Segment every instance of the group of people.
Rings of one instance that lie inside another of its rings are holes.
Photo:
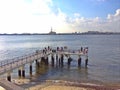
[[[87,54],[88,52],[88,47],[83,47],[85,48],[81,47],[80,52],[84,52],[82,53]]]
[[[64,47],[56,47],[58,48],[51,50],[53,49],[49,46],[47,47],[46,47],[42,50],[43,54],[46,54],[48,50],[49,51],[55,51],[53,52],[58,51],[65,51],[63,50],[68,48],[66,46]],[[80,53],[87,54],[88,52],[88,47],[81,47],[79,51]],[[36,53],[39,53],[41,51],[37,50],[36,49]],[[75,52],[74,50],[73,53]]]
[[[52,49],[51,50],[50,46],[46,47],[42,50],[43,55],[44,54],[48,53],[47,52],[47,51],[51,51]],[[41,52],[41,50],[36,50],[36,54],[37,53]]]
[[[51,49],[49,45],[47,48],[46,46],[43,50],[43,52],[45,55],[47,51],[51,51],[52,49],[52,47]]]

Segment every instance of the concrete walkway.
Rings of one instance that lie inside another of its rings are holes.
[[[4,89],[5,87],[5,90],[25,90],[25,89],[17,85],[15,85],[15,84],[4,79],[0,79],[0,87],[1,85]]]

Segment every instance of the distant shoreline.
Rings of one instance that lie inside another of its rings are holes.
[[[20,34],[14,33],[16,34],[12,33],[14,34],[0,34],[1,35],[120,35],[120,33],[59,33],[55,34],[43,33],[24,33]]]

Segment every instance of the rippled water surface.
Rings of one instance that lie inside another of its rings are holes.
[[[0,61],[10,59],[21,56],[27,54],[31,53],[38,49],[41,49],[48,46],[54,47],[59,46],[68,46],[68,48],[73,49],[80,49],[82,45],[84,47],[89,47],[89,61],[88,68],[84,68],[84,60],[82,61],[82,65],[80,69],[79,67],[78,69],[76,60],[79,58],[76,56],[71,56],[73,59],[72,63],[69,69],[67,66],[67,62],[65,57],[64,63],[64,67],[62,68],[56,67],[52,68],[52,67],[47,68],[43,68],[46,70],[41,70],[40,74],[36,75],[37,79],[37,80],[52,79],[59,79],[70,80],[85,81],[89,81],[93,80],[94,81],[107,82],[116,83],[120,83],[120,35],[7,35],[3,35],[1,36],[0,37]],[[16,70],[14,71],[13,72],[13,76],[17,76],[17,70]],[[29,73],[28,71],[26,75],[30,74]],[[33,72],[35,69],[35,64],[34,67]],[[27,66],[26,64],[26,68],[27,70]]]

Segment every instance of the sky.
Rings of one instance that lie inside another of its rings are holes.
[[[0,0],[0,33],[46,33],[50,32],[52,26],[53,31],[57,32],[58,33],[64,33],[83,32],[92,31],[111,32],[120,32],[120,0]]]

